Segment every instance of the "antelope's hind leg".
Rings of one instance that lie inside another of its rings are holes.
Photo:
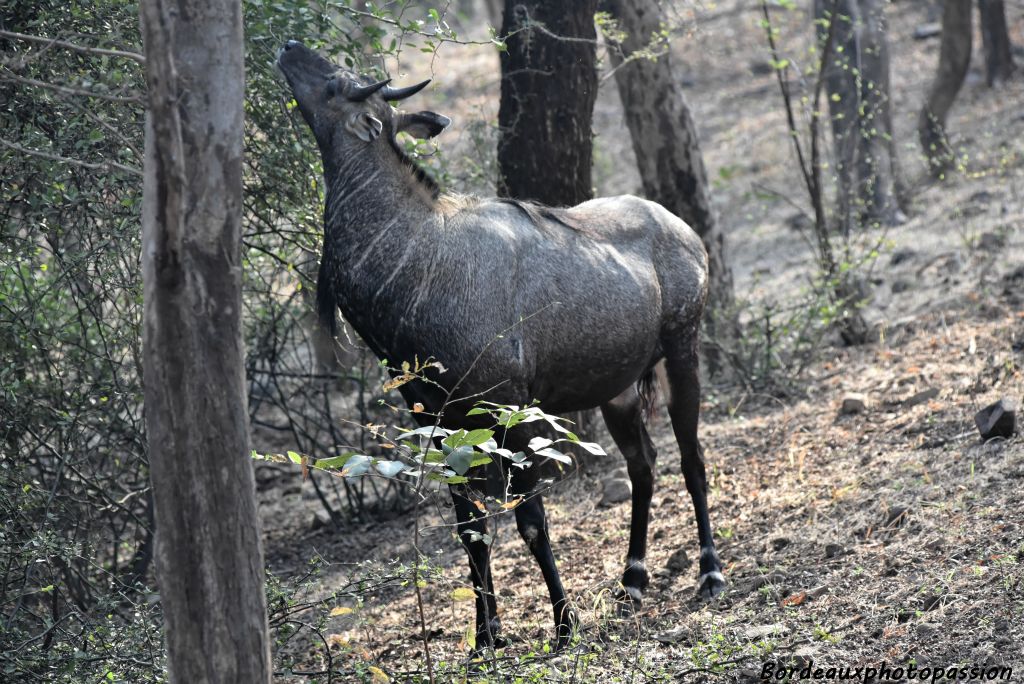
[[[699,365],[697,351],[696,332],[693,338],[674,348],[667,344],[666,368],[670,389],[669,411],[675,436],[680,449],[682,470],[687,488],[693,503],[697,525],[700,548],[698,591],[699,596],[706,599],[714,597],[724,590],[727,584],[722,571],[722,565],[715,548],[708,510],[706,473],[702,447],[698,438],[700,399]]]
[[[621,582],[626,596],[637,606],[641,603],[643,594],[649,582],[649,575],[645,565],[645,560],[651,501],[653,492],[654,468],[657,455],[651,439],[644,424],[642,403],[635,385],[601,407],[603,417],[613,439],[626,460],[628,474],[632,485],[632,504],[629,542],[626,560],[626,566]]]

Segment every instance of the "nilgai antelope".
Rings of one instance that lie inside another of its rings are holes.
[[[482,397],[496,403],[524,405],[536,400],[548,414],[600,407],[610,434],[626,459],[632,486],[631,529],[622,584],[627,598],[638,602],[650,579],[644,563],[656,453],[643,419],[655,365],[664,359],[670,393],[668,409],[681,453],[682,472],[694,506],[700,549],[698,593],[711,598],[726,586],[707,511],[705,469],[697,433],[699,408],[698,331],[707,293],[707,256],[701,241],[683,221],[659,205],[633,196],[595,199],[571,208],[551,208],[521,201],[446,195],[403,151],[395,137],[400,131],[421,139],[437,136],[451,121],[431,111],[405,112],[390,105],[420,91],[428,82],[404,88],[369,81],[335,65],[297,41],[287,41],[276,60],[321,150],[326,185],[325,232],[317,288],[319,314],[333,330],[337,308],[378,357],[396,361],[434,358],[448,371],[400,386],[408,405],[423,404],[426,414],[440,413],[443,427],[472,429],[491,425],[466,414],[472,403],[458,398]],[[541,497],[533,491],[540,475],[536,467],[510,469],[509,492],[525,497],[514,510],[518,530],[538,562],[550,593],[559,647],[566,643],[576,622],[557,571]],[[471,577],[476,593],[477,646],[497,645],[500,627],[489,565],[489,546],[481,540],[487,528],[464,485],[451,486],[459,536],[469,556]],[[503,441],[513,452],[527,448],[532,424],[509,430]]]

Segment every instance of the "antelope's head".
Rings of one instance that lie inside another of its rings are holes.
[[[333,64],[298,41],[289,40],[278,53],[277,64],[289,83],[301,113],[313,132],[323,152],[347,150],[360,145],[374,145],[382,135],[393,144],[397,133],[404,132],[421,139],[435,137],[451,123],[449,118],[431,111],[407,112],[396,109],[390,103],[410,97],[425,87],[430,80],[404,88],[392,88],[389,80],[374,82]]]

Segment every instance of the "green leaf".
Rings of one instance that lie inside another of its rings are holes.
[[[357,477],[367,473],[372,463],[370,456],[359,454],[353,454],[346,464],[341,474],[347,477]]]
[[[566,464],[571,464],[572,462],[570,457],[563,453],[551,448],[546,448],[534,452],[536,455],[545,457]]]
[[[491,440],[494,434],[494,431],[489,429],[477,429],[471,431],[466,435],[465,442],[467,445],[477,446]]]
[[[555,440],[539,436],[536,436],[531,439],[528,445],[529,449],[535,452],[548,447],[555,443]]]
[[[487,429],[478,429],[467,432],[460,430],[448,436],[443,443],[453,449],[464,446],[468,446],[473,447],[485,443],[493,437],[495,431]]]
[[[426,463],[440,463],[444,462],[445,456],[443,452],[436,449],[429,449],[422,459]]]
[[[493,541],[492,535],[486,533],[482,534],[475,530],[470,529],[462,533],[468,538],[468,541],[473,543],[480,542],[484,543],[486,545],[490,546]]]
[[[449,441],[449,445],[454,447],[461,446],[477,446],[485,443],[492,439],[495,431],[487,429],[476,429],[463,434],[459,438],[457,442]],[[454,434],[451,439],[455,438]]]
[[[488,453],[492,453],[499,449],[497,442],[493,438],[485,441],[479,444],[475,445],[478,449],[484,452]]]
[[[451,435],[453,431],[437,426],[428,425],[400,434],[395,440],[405,440],[415,436],[438,437]]]
[[[522,464],[526,462],[528,457],[525,452],[521,451],[515,453],[508,456],[509,460],[516,464]]]
[[[468,433],[464,429],[460,429],[452,433],[442,440],[442,448],[446,447],[445,452],[450,454],[450,451],[465,444],[465,437]]]
[[[335,469],[343,467],[355,453],[353,452],[348,453],[332,457],[315,460],[314,467],[322,469]]]
[[[589,453],[593,455],[606,455],[606,453],[600,445],[596,443],[590,442],[576,441],[575,444]]]
[[[559,417],[544,413],[538,409],[535,409],[539,415],[540,419],[542,419],[550,425],[557,431],[563,433],[569,433],[568,429],[562,425],[562,422],[571,422]]]
[[[388,461],[378,461],[373,465],[379,473],[385,477],[392,478],[405,470],[406,470],[406,464],[400,461],[386,460]]]
[[[445,463],[458,475],[464,475],[472,466],[473,461],[477,454],[471,446],[464,445],[453,449],[445,459]]]
[[[293,463],[301,465],[303,461],[303,457],[296,452],[292,451],[288,451],[287,454],[288,459]]]
[[[499,424],[508,429],[512,428],[526,420],[527,415],[519,411],[514,411],[506,414],[503,413],[498,420]]]

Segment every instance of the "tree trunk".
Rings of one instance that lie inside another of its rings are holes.
[[[1006,20],[1004,0],[978,0],[979,13],[985,58],[986,74],[986,80],[989,87],[1009,79],[1015,69]]]
[[[170,681],[187,683],[269,682],[271,665],[264,593],[264,572],[252,464],[249,456],[241,323],[241,268],[242,146],[244,79],[241,12],[239,0],[214,0],[204,3],[144,0],[139,8],[145,46],[148,93],[143,213],[144,345],[145,405],[157,533],[157,571],[166,626]]]
[[[591,178],[592,146],[592,113],[597,91],[595,10],[596,0],[554,2],[541,0],[506,0],[502,34],[508,35],[507,50],[501,54],[502,75],[499,114],[500,138],[498,144],[499,181],[498,195],[536,201],[553,206],[571,206],[593,198]]]
[[[713,338],[729,337],[734,328],[733,313],[734,294],[732,273],[727,261],[724,236],[711,202],[708,180],[695,123],[685,99],[680,80],[674,75],[667,43],[649,45],[652,39],[660,34],[664,20],[657,0],[603,0],[602,7],[615,18],[624,37],[610,52],[619,91],[645,195],[682,218],[701,236],[709,255],[710,285],[710,303],[706,331]],[[656,59],[636,58],[626,63],[636,52],[650,48],[662,53]],[[710,367],[716,365],[712,354],[708,359]]]
[[[886,0],[859,0],[862,28],[860,37],[861,97],[865,113],[859,118],[861,138],[865,141],[865,153],[862,157],[860,175],[865,181],[869,216],[888,225],[902,224],[907,220],[900,208],[898,199],[902,191],[897,152],[893,128],[888,28],[884,10]]]
[[[857,137],[859,114],[859,89],[857,84],[856,57],[857,50],[856,31],[856,8],[854,0],[815,0],[815,14],[819,45],[823,44],[832,29],[834,46],[832,64],[823,64],[825,86],[829,96],[829,109],[836,169],[838,220],[841,230],[845,233],[852,231],[855,221],[857,174]]]
[[[815,0],[819,43],[823,43],[833,21],[835,48],[830,64],[824,65],[836,162],[838,221],[842,230],[848,232],[863,219],[893,225],[902,223],[906,219],[899,206],[900,185],[896,149],[893,135],[890,93],[890,63],[883,6],[876,0]]]
[[[935,178],[941,178],[954,161],[954,153],[946,135],[946,118],[961,87],[969,67],[972,45],[972,33],[971,0],[945,0],[942,21],[942,37],[937,75],[919,119],[918,130],[922,148],[928,160],[930,172]]]

